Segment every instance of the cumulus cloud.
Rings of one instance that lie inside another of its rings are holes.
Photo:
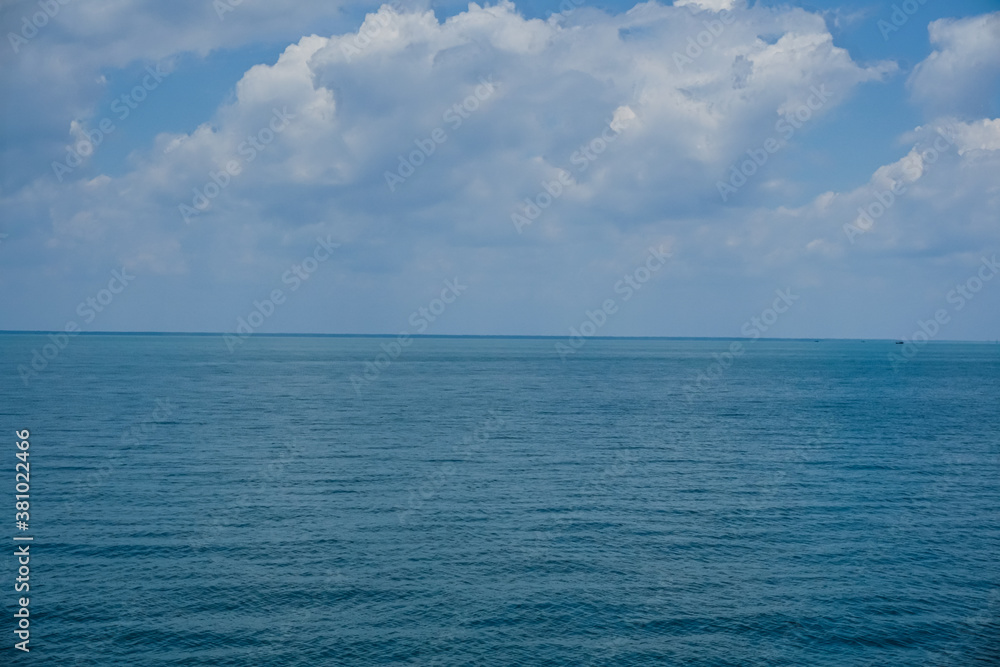
[[[968,119],[981,117],[990,113],[990,107],[1000,90],[1000,12],[962,19],[939,19],[929,25],[929,38],[936,49],[915,68],[908,81],[913,99],[924,107],[932,116],[955,115]]]
[[[487,175],[467,166],[472,163],[488,171],[504,170],[506,177],[491,179],[494,192],[516,201],[560,169],[570,169],[573,150],[602,132],[617,108],[626,106],[641,119],[622,140],[630,148],[602,158],[600,166],[577,180],[591,182],[593,173],[616,179],[606,184],[608,190],[626,188],[641,167],[645,178],[688,179],[692,165],[706,175],[723,168],[761,133],[766,133],[780,115],[805,103],[815,85],[827,86],[835,106],[857,83],[877,79],[891,69],[891,65],[857,66],[843,49],[835,47],[820,18],[798,11],[784,15],[747,11],[737,24],[725,26],[715,45],[683,63],[672,56],[685,54],[687,37],[705,29],[687,13],[653,4],[641,5],[621,17],[523,19],[509,2],[491,6],[470,5],[469,10],[440,23],[431,13],[398,13],[387,6],[368,18],[358,34],[308,39],[309,58],[291,56],[306,47],[306,40],[289,50],[274,68],[259,65],[238,86],[238,104],[220,114],[228,119],[247,112],[251,101],[243,92],[252,88],[272,101],[302,102],[297,95],[332,97],[326,127],[312,126],[292,151],[284,170],[300,184],[355,184],[383,189],[385,170],[395,168],[399,155],[411,152],[414,141],[441,124],[447,110],[467,97],[485,76],[496,82],[497,91],[468,121],[475,131],[454,128],[448,158],[427,160],[410,188],[402,187],[401,199],[412,195],[422,201],[461,194],[463,188]],[[773,45],[759,38],[764,32],[783,35]],[[201,133],[201,141],[218,141],[218,133]],[[670,160],[654,158],[657,153],[669,153]],[[369,36],[360,49],[358,36]],[[734,63],[740,82],[734,86]]]
[[[791,268],[810,255],[830,268],[835,265],[860,268],[867,274],[885,272],[894,260],[918,256],[940,263],[954,261],[975,264],[984,250],[1000,246],[1000,228],[995,224],[1000,197],[1000,120],[985,119],[968,123],[951,120],[918,127],[906,136],[911,148],[900,159],[877,169],[866,184],[846,192],[825,192],[803,207],[756,212],[747,225],[754,228],[766,220],[766,234],[759,237],[760,247],[784,248],[783,258]],[[748,262],[761,261],[751,252],[744,258]]]
[[[31,20],[41,12],[37,2],[11,2],[0,5],[0,86],[5,91],[17,91],[17,100],[4,108],[4,131],[19,140],[0,147],[0,190],[23,186],[26,176],[43,171],[49,165],[45,157],[60,151],[72,120],[85,120],[94,110],[94,103],[108,90],[105,72],[123,69],[133,63],[168,62],[185,53],[200,59],[214,52],[274,41],[285,44],[315,30],[347,29],[361,7],[372,5],[371,0],[303,0],[292,4],[193,0],[173,0],[167,4],[153,0],[88,0],[84,2],[57,2],[51,18]]]
[[[774,132],[775,119],[804,104],[817,85],[829,90],[831,109],[859,83],[882,77],[890,65],[860,66],[834,44],[821,18],[798,9],[782,13],[744,8],[737,23],[717,23],[713,43],[700,52],[688,51],[688,38],[706,27],[686,10],[649,3],[617,17],[598,14],[555,16],[547,21],[523,18],[509,1],[493,6],[470,5],[467,11],[440,22],[429,12],[405,12],[386,6],[367,17],[359,32],[330,37],[309,36],[288,47],[274,65],[257,65],[238,82],[234,101],[189,135],[161,136],[152,152],[137,157],[133,172],[88,187],[81,201],[102,201],[108,226],[134,218],[133,208],[146,211],[153,227],[172,228],[180,219],[174,206],[154,211],[162,202],[193,203],[209,177],[238,156],[241,143],[262,129],[275,108],[287,109],[296,119],[197,219],[216,228],[260,217],[260,229],[296,227],[304,214],[362,220],[365,227],[423,240],[457,232],[481,243],[512,232],[511,213],[564,172],[572,184],[535,227],[542,239],[592,234],[588,227],[641,225],[668,212],[716,195],[716,178],[748,148]],[[403,184],[390,191],[386,180],[438,128],[448,137]],[[597,155],[587,149],[602,147],[609,123],[625,112],[632,123]],[[60,218],[74,216],[81,199],[52,209],[62,231],[77,229]],[[486,80],[495,92],[480,101],[470,98]],[[477,108],[449,112],[471,99]],[[760,34],[781,34],[772,44]],[[301,204],[304,191],[312,202]]]
[[[383,5],[353,31],[297,38],[275,62],[250,68],[235,86],[233,98],[190,133],[161,133],[150,149],[133,152],[126,172],[113,176],[82,168],[64,185],[42,176],[0,201],[25,234],[67,272],[119,262],[143,273],[224,291],[226,285],[265,283],[319,235],[334,235],[344,250],[323,271],[350,292],[349,303],[368,301],[410,312],[420,285],[435,285],[442,274],[460,274],[473,285],[464,332],[555,333],[654,244],[672,248],[677,258],[663,274],[688,283],[692,300],[708,301],[712,281],[771,281],[791,275],[803,284],[822,285],[854,267],[853,257],[939,251],[944,255],[996,240],[987,215],[995,210],[996,140],[996,121],[952,122],[956,145],[931,164],[922,156],[932,129],[910,139],[916,151],[874,173],[870,183],[851,192],[824,194],[802,208],[762,209],[740,204],[753,190],[769,187],[769,176],[748,180],[737,201],[722,202],[717,184],[770,137],[795,143],[809,128],[782,137],[776,128],[805,109],[796,126],[821,124],[861,83],[882,81],[896,69],[892,62],[859,63],[833,41],[822,16],[804,10],[698,0],[698,9],[647,2],[616,16],[589,9],[528,20],[509,2],[469,8],[442,21],[431,12]],[[852,245],[843,230],[872,195],[901,182],[909,193]],[[344,331],[346,325],[315,310],[287,323],[287,329]],[[641,325],[622,316],[619,333],[664,333],[670,314],[659,312]],[[395,325],[369,312],[352,325],[355,331],[386,331]],[[208,318],[202,328],[224,328],[226,320]],[[693,328],[670,333],[705,334],[711,330]],[[288,121],[277,131],[276,113]],[[943,224],[958,210],[961,221]]]

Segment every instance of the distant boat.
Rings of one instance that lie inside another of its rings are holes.
[[[905,341],[896,341],[896,343],[894,344],[901,345],[906,344],[903,342]]]

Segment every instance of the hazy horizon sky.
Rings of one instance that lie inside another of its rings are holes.
[[[907,339],[922,328],[941,341],[1000,339],[1000,130],[1000,1],[745,2],[740,0],[689,0],[666,4],[561,0],[476,5],[453,2],[265,2],[261,0],[35,0],[0,2],[0,89],[3,93],[0,189],[1,330],[163,331],[284,333],[565,335],[589,321],[600,336],[848,338]]]

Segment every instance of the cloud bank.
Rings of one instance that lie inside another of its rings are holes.
[[[0,202],[19,253],[36,258],[52,282],[124,265],[147,279],[151,296],[176,293],[176,304],[124,306],[120,322],[148,322],[148,329],[229,330],[246,303],[321,237],[336,237],[343,251],[274,330],[387,332],[445,279],[460,275],[470,292],[434,333],[563,333],[653,246],[669,248],[675,258],[635,307],[607,326],[608,335],[727,335],[755,299],[792,284],[810,292],[785,335],[887,335],[937,298],[933,290],[914,295],[913,281],[928,270],[911,259],[922,256],[940,280],[974,266],[983,252],[997,246],[998,120],[976,116],[994,90],[978,82],[996,79],[998,14],[929,25],[935,51],[914,69],[906,84],[928,121],[904,136],[900,160],[859,177],[855,190],[818,192],[807,205],[773,207],[762,203],[794,186],[796,171],[780,158],[823,128],[864,85],[882,85],[898,74],[895,62],[858,62],[835,43],[822,16],[798,8],[747,7],[744,2],[699,0],[668,7],[651,1],[615,16],[584,7],[543,20],[524,18],[513,4],[476,5],[441,20],[431,11],[383,5],[352,32],[296,38],[276,60],[246,70],[229,101],[190,133],[163,133],[130,155],[122,174],[104,174],[87,158],[61,181],[51,168],[5,191]],[[197,30],[169,48],[151,31],[143,47],[110,39],[100,63],[168,59],[183,49],[208,50],[251,37],[249,4],[203,34]],[[69,32],[65,53],[79,32],[134,34],[119,23],[136,18],[97,2]],[[86,139],[101,118],[81,106],[52,162]],[[853,316],[851,308],[878,313],[874,326]],[[874,201],[886,209],[869,223],[863,214]],[[7,274],[5,282],[35,292],[24,279]]]

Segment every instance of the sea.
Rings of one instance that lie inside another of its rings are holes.
[[[0,334],[4,382],[0,385],[8,550],[2,563],[3,663],[50,665],[580,665],[813,666],[1000,665],[1000,344],[933,342],[903,351],[894,341],[657,339],[566,339],[445,337],[424,338],[252,336],[233,344],[213,335],[50,335]],[[14,527],[16,431],[30,430],[30,523],[25,530]],[[22,596],[30,598],[30,653],[15,649],[15,614]],[[30,592],[15,594],[16,545],[30,544]]]

